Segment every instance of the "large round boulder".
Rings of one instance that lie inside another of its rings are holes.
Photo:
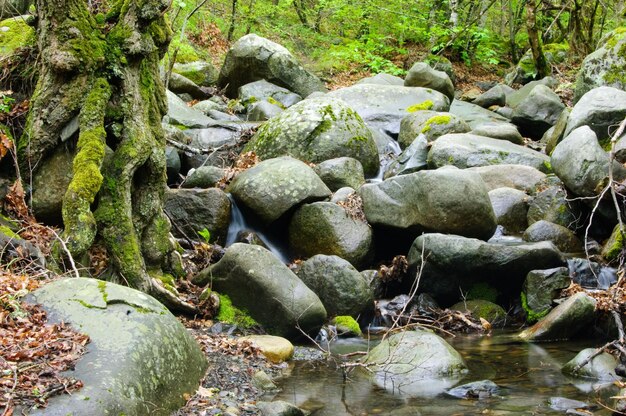
[[[366,357],[365,363],[373,374],[375,383],[381,387],[394,392],[401,387],[403,394],[423,396],[433,396],[454,385],[456,381],[468,371],[465,362],[459,353],[442,338],[431,332],[423,330],[415,330],[396,333],[388,337],[370,351]]]
[[[350,217],[344,208],[331,202],[317,202],[310,204],[305,204],[295,212],[289,225],[289,240],[290,246],[294,252],[301,256],[308,257],[318,254],[336,255],[359,267],[365,266],[370,259],[374,249],[372,230],[368,224],[363,220]]]
[[[425,110],[423,111],[417,111],[406,116],[401,121],[400,130],[398,141],[402,148],[406,148],[422,133],[429,142],[436,140],[440,136],[451,133],[462,133],[469,132],[470,128],[464,120],[450,113]]]
[[[546,178],[546,174],[532,167],[524,165],[508,164],[499,164],[497,165],[490,165],[470,168],[467,170],[477,172],[481,177],[489,190],[505,187],[517,189],[527,193],[535,190],[538,184]]]
[[[379,157],[377,148],[371,132],[357,113],[341,100],[325,96],[302,101],[264,123],[243,150],[253,151],[262,159],[288,155],[309,162],[317,163],[342,156],[351,157],[361,162],[365,174],[375,175],[379,167]]]
[[[346,260],[334,255],[329,256],[320,254],[312,257],[303,263],[297,273],[298,277],[312,290],[316,293],[324,305],[329,316],[343,316],[347,315],[356,316],[365,310],[373,308],[373,293],[365,277]]]
[[[550,88],[544,85],[537,85],[522,102],[514,108],[512,116],[512,122],[518,126],[522,135],[538,140],[551,126],[555,125],[559,117],[565,106],[561,101],[557,94],[553,92]]]
[[[208,87],[214,85],[217,81],[219,73],[211,63],[203,61],[195,61],[188,63],[178,63],[174,64],[173,71],[187,78],[196,84],[203,87]]]
[[[496,216],[497,224],[503,226],[506,234],[513,234],[523,232],[527,227],[527,221],[528,203],[529,197],[522,191],[511,188],[504,187],[489,191],[489,196],[494,212]]]
[[[581,97],[572,110],[567,121],[567,125],[564,134],[567,136],[576,129],[583,126],[588,126],[596,135],[599,142],[605,146],[609,144],[609,140],[614,132],[616,126],[623,120],[626,115],[626,91],[611,87],[603,86],[591,90]]]
[[[565,227],[548,221],[541,220],[534,223],[525,230],[523,236],[524,241],[533,242],[546,241],[550,241],[560,250],[565,253],[576,253],[582,251],[582,244],[580,240],[572,231]]]
[[[586,348],[581,351],[571,360],[563,366],[562,371],[564,374],[582,378],[606,381],[615,381],[620,379],[615,373],[615,369],[618,364],[617,359],[611,354],[604,352],[598,355],[595,348]]]
[[[264,161],[236,176],[227,189],[236,200],[251,210],[265,223],[270,223],[276,220],[285,213],[299,204],[323,199],[331,195],[331,192],[313,170],[306,164],[290,157],[281,157]]]
[[[51,416],[121,414],[142,416],[153,415],[168,415],[184,404],[187,397],[196,391],[207,367],[206,358],[190,334],[166,308],[152,297],[133,289],[94,279],[72,278],[51,283],[30,294],[27,302],[41,304],[52,323],[64,322],[89,336],[90,342],[86,346],[86,354],[79,359],[71,376],[83,382],[83,388],[70,395],[62,395],[51,398],[47,407],[42,411],[34,411],[29,413]]]
[[[225,89],[227,95],[234,97],[239,87],[251,82],[264,79],[272,83],[286,88],[304,97],[316,91],[326,91],[324,84],[320,79],[302,67],[287,49],[278,44],[254,34],[249,34],[244,36],[232,45],[227,54],[219,75],[218,86]]]
[[[417,62],[411,67],[406,76],[404,82],[404,86],[411,87],[420,87],[429,88],[442,93],[448,97],[451,102],[454,98],[454,86],[451,79],[445,72],[436,70],[426,63],[422,62]]]
[[[301,101],[302,97],[292,92],[285,88],[275,85],[264,80],[259,80],[241,86],[238,90],[238,96],[241,102],[246,105],[261,101],[266,101],[284,108],[288,107]]]
[[[299,329],[308,333],[315,333],[326,320],[326,311],[318,296],[305,285],[291,270],[269,251],[261,246],[240,243],[236,243],[228,247],[222,259],[204,270],[194,277],[193,282],[198,285],[211,284],[213,289],[229,296],[234,306],[246,311],[271,334],[293,339],[302,335]]]
[[[319,163],[314,169],[330,190],[334,192],[341,188],[349,187],[356,189],[365,183],[363,168],[360,162],[354,158],[346,157],[338,157],[340,158],[330,159]]]

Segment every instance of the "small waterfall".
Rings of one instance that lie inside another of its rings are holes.
[[[384,174],[387,168],[392,161],[396,159],[398,155],[402,153],[399,143],[395,140],[390,139],[387,143],[385,147],[385,152],[380,157],[380,167],[378,172],[376,176],[367,179],[367,183],[378,183],[383,181]]]
[[[279,259],[286,264],[291,260],[284,249],[277,243],[266,233],[261,228],[245,218],[241,210],[232,195],[228,193],[228,197],[231,202],[231,219],[227,235],[225,247],[227,247],[237,242],[237,238],[242,231],[246,231],[253,232],[261,241],[265,247],[269,250]]]

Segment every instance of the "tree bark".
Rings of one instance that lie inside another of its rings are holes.
[[[22,166],[35,166],[59,145],[61,129],[78,116],[79,130],[73,166],[73,178],[63,199],[64,241],[73,258],[80,258],[97,242],[104,244],[112,261],[108,279],[126,282],[130,286],[153,295],[170,307],[190,312],[194,309],[160,284],[159,277],[173,268],[169,261],[173,247],[169,242],[170,223],[162,211],[165,186],[165,140],[160,121],[167,110],[165,90],[159,76],[159,63],[171,40],[171,30],[165,16],[169,0],[116,0],[106,15],[106,21],[96,20],[83,0],[36,0],[38,44],[41,53],[40,74],[25,132],[20,141],[20,158]]]
[[[532,54],[538,78],[542,78],[551,74],[551,70],[543,52],[538,27],[537,29],[536,12],[536,5],[535,0],[531,0],[526,4],[527,10],[527,30]]]

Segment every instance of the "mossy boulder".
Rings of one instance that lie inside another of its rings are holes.
[[[583,246],[581,241],[572,231],[565,227],[548,221],[541,220],[536,222],[535,222],[524,231],[523,237],[524,241],[532,242],[547,241],[551,241],[560,250],[565,253],[578,253],[583,251]]]
[[[192,337],[176,318],[160,303],[144,293],[125,287],[94,279],[74,278],[53,282],[29,295],[27,302],[41,304],[53,323],[65,322],[78,331],[89,335],[90,343],[86,345],[87,352],[77,363],[71,376],[83,381],[84,387],[71,395],[61,395],[51,398],[47,407],[41,411],[34,411],[30,413],[56,416],[109,414],[146,415],[168,415],[184,404],[188,395],[192,395],[197,389],[207,367],[206,358]]]
[[[371,133],[358,114],[341,100],[326,96],[306,100],[296,104],[264,124],[261,127],[246,146],[244,151],[253,151],[262,159],[288,155],[305,161],[317,163],[342,156],[351,157],[361,162],[364,172],[369,175],[375,175],[379,167],[378,151]]]
[[[504,164],[515,164],[529,166],[543,172],[549,172],[549,157],[537,151],[506,141],[465,133],[459,134],[448,134],[441,137],[432,144],[428,159],[430,167],[436,168],[448,165],[452,165],[462,169],[471,167]]]
[[[451,103],[454,98],[454,86],[451,79],[445,72],[434,69],[427,63],[421,62],[416,62],[409,70],[405,78],[404,86],[411,87],[420,87],[429,88],[438,91],[447,96]]]
[[[412,273],[422,266],[420,286],[442,303],[453,303],[459,300],[459,287],[465,294],[476,282],[486,282],[498,290],[503,296],[517,294],[521,289],[522,283],[528,272],[540,268],[564,267],[565,261],[560,252],[552,243],[547,242],[513,245],[489,243],[480,240],[453,235],[437,234],[423,234],[414,241],[408,255],[409,266]]]
[[[480,176],[474,173],[451,168],[424,171],[393,177],[377,184],[367,184],[358,189],[362,199],[365,215],[369,223],[376,227],[402,230],[417,234],[419,231],[430,230],[487,239],[493,235],[496,227],[496,220],[485,185]]]
[[[425,110],[419,111],[409,114],[402,119],[398,138],[398,142],[402,148],[407,148],[421,133],[425,136],[428,142],[432,142],[442,135],[450,133],[462,133],[469,132],[470,128],[464,120],[450,113]]]
[[[362,336],[362,332],[358,323],[352,316],[337,316],[330,322],[337,327],[336,328],[338,335],[344,337],[358,337]]]
[[[515,234],[524,231],[527,227],[527,222],[528,202],[530,198],[522,191],[507,187],[503,187],[489,191],[489,196],[494,212],[496,216],[497,224],[503,226],[505,234]]]
[[[474,318],[481,318],[496,326],[504,323],[507,315],[505,310],[500,306],[487,300],[477,299],[473,300],[467,300],[459,302],[449,307],[450,310],[458,310],[464,312],[469,312]]]
[[[176,63],[173,68],[173,72],[181,75],[189,79],[201,87],[206,87],[214,85],[217,81],[219,73],[211,63],[204,61],[195,61],[188,63]]]
[[[176,94],[189,94],[192,98],[197,99],[203,99],[207,98],[207,94],[194,82],[186,77],[177,73],[172,73],[169,78],[168,89]]]
[[[601,86],[608,86],[623,90],[626,90],[626,76],[624,72],[624,67],[626,67],[626,27],[622,26],[605,35],[599,43],[601,46],[585,58],[578,73],[576,81],[576,87],[573,100],[577,101],[586,93],[593,88]]]
[[[283,109],[291,106],[301,101],[302,97],[299,95],[292,92],[287,89],[273,84],[264,80],[259,80],[241,86],[238,90],[238,96],[241,102],[245,105],[247,105],[262,101],[266,101],[271,104],[277,105]]]
[[[0,59],[4,60],[13,55],[19,48],[36,46],[36,37],[35,30],[32,26],[28,25],[23,17],[14,17],[0,21]]]
[[[530,166],[513,164],[500,164],[496,165],[491,165],[469,168],[469,170],[478,173],[481,177],[490,191],[501,187],[507,187],[517,189],[527,193],[534,192],[537,186],[546,178],[546,174]]]
[[[320,255],[312,256],[302,264],[297,273],[298,277],[312,290],[316,293],[324,305],[329,316],[348,315],[356,317],[362,312],[373,310],[373,294],[368,283],[358,270],[345,260],[337,256]]]
[[[313,170],[306,164],[296,159],[287,156],[266,160],[236,176],[227,189],[236,200],[251,210],[265,223],[270,223],[276,220],[288,211],[300,204],[323,199],[331,195],[331,192]]]
[[[480,106],[487,109],[492,106],[502,106],[506,105],[506,92],[503,85],[496,85],[480,95],[472,101],[472,103]]]
[[[212,284],[213,289],[229,296],[235,306],[248,312],[252,318],[264,327],[270,334],[292,339],[302,335],[297,326],[307,333],[315,334],[326,320],[326,311],[318,296],[305,285],[291,270],[269,251],[261,246],[238,243],[229,246],[221,260],[201,272],[192,281],[198,285]]]
[[[539,140],[542,136],[551,126],[555,125],[559,117],[565,106],[561,101],[558,95],[545,85],[538,85],[514,108],[511,120],[520,130],[521,134],[532,139]]]
[[[326,92],[326,88],[321,80],[301,66],[289,51],[280,45],[255,34],[250,34],[244,36],[233,44],[227,53],[219,75],[218,86],[225,89],[226,94],[231,97],[235,97],[239,87],[251,82],[264,79],[272,83],[286,88],[304,97],[316,91]]]
[[[566,266],[542,270],[533,270],[528,273],[524,281],[521,294],[522,307],[526,313],[526,319],[528,323],[532,324],[549,312],[552,307],[553,300],[559,298],[562,290],[567,288],[571,282],[569,270]]]
[[[458,100],[454,100],[450,107],[449,112],[464,120],[470,127],[472,129],[482,124],[490,122],[495,123],[508,123],[510,122],[509,118],[505,117],[494,112],[483,108],[475,104],[469,102]]]
[[[618,259],[622,254],[625,248],[626,248],[624,238],[625,231],[618,223],[613,230],[610,237],[604,244],[602,251],[602,255],[606,260],[610,261],[614,261]]]
[[[185,180],[182,184],[182,188],[212,188],[223,178],[226,172],[224,169],[214,166],[202,166],[189,172]]]
[[[584,209],[582,202],[578,200],[573,200],[568,194],[562,182],[552,174],[543,181],[539,183],[532,198],[529,203],[528,216],[528,224],[531,225],[538,221],[545,220],[568,228],[575,231],[584,226],[582,220]]]
[[[328,96],[341,99],[357,112],[369,127],[394,135],[399,134],[399,121],[408,114],[423,110],[441,111],[446,112],[450,107],[450,100],[443,94],[432,89],[416,87],[408,87],[396,85],[359,84],[350,87],[342,88],[329,92]]]
[[[365,362],[372,373],[373,380],[378,386],[396,392],[400,385],[404,394],[423,396],[433,396],[452,386],[461,377],[468,371],[465,362],[459,353],[442,338],[431,332],[423,330],[409,331],[392,334],[370,351],[366,357]]]
[[[357,267],[363,267],[371,260],[371,256],[374,250],[373,235],[372,230],[366,222],[350,217],[344,208],[331,202],[317,202],[310,204],[306,204],[299,208],[294,214],[289,225],[289,245],[294,252],[301,256],[308,257],[318,254],[337,255]]]
[[[365,183],[363,168],[360,162],[354,158],[346,157],[331,159],[319,163],[314,169],[327,186],[334,192],[341,188],[348,187],[357,189]]]
[[[214,121],[201,112],[187,106],[187,105],[184,101],[171,91],[167,91],[168,107],[167,122],[171,124],[183,126],[186,128],[205,128],[214,124]]]
[[[523,138],[518,129],[514,124],[501,122],[485,122],[477,125],[469,132],[472,134],[501,140],[505,140],[520,145],[524,144]]]

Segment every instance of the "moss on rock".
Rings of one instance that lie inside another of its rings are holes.
[[[35,30],[30,26],[26,22],[22,17],[16,17],[0,21],[0,58],[3,59],[12,55],[20,48],[27,47],[31,47],[36,45],[36,37]]]
[[[359,325],[355,319],[351,316],[338,316],[333,319],[333,323],[336,327],[339,334],[345,333],[359,336],[363,335]]]
[[[222,322],[237,325],[244,328],[249,328],[257,324],[257,322],[245,312],[233,305],[231,299],[226,295],[218,294],[220,299],[220,308],[216,319]]]
[[[434,106],[434,104],[432,100],[426,100],[424,102],[410,106],[406,109],[407,112],[412,113],[417,111],[426,110],[431,110]]]

